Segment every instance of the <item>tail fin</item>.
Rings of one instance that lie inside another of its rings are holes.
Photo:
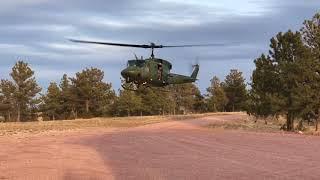
[[[197,77],[199,70],[199,65],[197,64],[193,66],[194,68],[194,69],[190,77],[194,79],[197,79]]]

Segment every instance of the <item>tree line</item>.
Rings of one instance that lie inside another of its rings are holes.
[[[51,82],[44,94],[42,88],[37,84],[34,73],[29,64],[23,61],[18,61],[14,66],[10,75],[11,79],[1,79],[0,86],[0,104],[10,104],[11,110],[0,112],[6,119],[6,121],[30,121],[35,120],[39,116],[44,117],[44,120],[55,120],[85,118],[107,116],[128,116],[181,114],[188,113],[197,113],[221,111],[237,111],[244,110],[247,96],[246,84],[241,72],[237,70],[231,70],[223,83],[215,76],[211,81],[211,86],[207,88],[207,93],[203,95],[195,84],[186,84],[170,86],[164,89],[160,88],[149,88],[133,91],[122,89],[117,94],[110,83],[104,82],[104,72],[97,68],[88,68],[76,73],[74,77],[69,77],[65,73],[59,82]]]

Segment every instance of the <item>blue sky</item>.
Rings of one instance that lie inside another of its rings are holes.
[[[12,67],[17,60],[23,60],[29,63],[36,72],[36,78],[44,89],[52,81],[58,82],[64,73],[72,76],[77,72],[87,67],[98,67],[105,71],[105,80],[111,83],[116,91],[120,86],[120,70],[125,67],[127,59],[133,59],[133,53],[146,57],[150,55],[149,50],[128,48],[109,47],[94,45],[76,44],[67,41],[67,38],[145,44],[151,42],[165,45],[188,44],[224,43],[229,45],[220,47],[160,49],[156,51],[156,56],[170,60],[173,64],[173,73],[191,74],[190,66],[198,57],[201,67],[197,84],[203,93],[210,83],[210,79],[215,75],[223,79],[233,67],[243,72],[248,82],[254,67],[253,60],[263,52],[267,52],[270,38],[280,31],[285,31],[289,29],[298,30],[304,19],[310,19],[320,8],[320,0],[291,1],[287,0],[200,0],[119,0],[115,1],[103,0],[54,0],[3,0],[0,7],[0,78],[8,78]]]

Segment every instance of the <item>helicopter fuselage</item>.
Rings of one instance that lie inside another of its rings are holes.
[[[158,87],[162,87],[171,84],[179,84],[195,82],[199,70],[199,66],[196,67],[192,75],[188,76],[177,74],[169,73],[172,68],[172,64],[166,60],[155,58],[148,58],[150,59],[141,60],[135,59],[137,60],[128,60],[128,66],[121,73],[122,77],[125,79],[127,83],[133,83],[139,85],[153,86]]]

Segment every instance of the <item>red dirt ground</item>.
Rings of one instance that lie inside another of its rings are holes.
[[[114,129],[92,129],[85,131],[74,132],[52,133],[45,135],[16,136],[0,137],[0,180],[7,179],[37,179],[41,180],[50,179],[117,179],[230,179],[320,179],[320,138],[293,134],[261,133],[214,130],[200,127],[216,120],[235,120],[244,116],[243,115],[221,115],[192,120],[169,122],[122,130]]]

